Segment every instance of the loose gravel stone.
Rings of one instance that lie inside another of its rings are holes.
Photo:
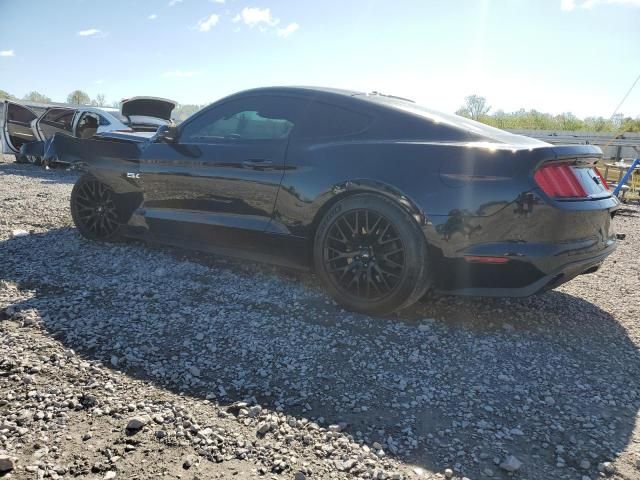
[[[137,416],[130,419],[127,423],[126,429],[134,431],[140,429],[149,423],[152,419],[147,415],[140,415],[142,416]]]
[[[13,458],[6,455],[0,455],[0,473],[10,472],[11,471],[15,469],[16,463],[15,465],[15,461]]]
[[[519,470],[522,466],[522,462],[513,455],[509,455],[504,461],[500,463],[500,468],[508,472],[514,472]]]

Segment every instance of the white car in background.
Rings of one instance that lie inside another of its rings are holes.
[[[154,97],[134,97],[122,101],[119,109],[106,107],[72,106],[61,104],[20,103],[8,100],[2,102],[3,110],[0,114],[2,149],[2,153],[15,155],[17,163],[41,163],[46,148],[44,144],[57,133],[61,133],[83,139],[110,132],[155,132],[159,126],[172,124],[171,114],[177,103],[173,101]],[[41,155],[27,155],[21,152],[21,147],[32,142],[43,142],[42,148],[32,148],[28,150],[43,150]]]

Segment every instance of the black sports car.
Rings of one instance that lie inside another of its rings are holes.
[[[151,137],[112,132],[86,140],[57,135],[52,146],[63,161],[74,162],[86,171],[72,190],[71,209],[76,228],[88,239],[109,241],[129,236],[314,270],[332,296],[346,308],[363,312],[389,312],[411,305],[429,289],[463,295],[526,296],[552,288],[580,274],[595,271],[616,246],[610,220],[619,204],[594,166],[602,152],[594,146],[556,146],[499,130],[464,118],[437,113],[402,98],[329,89],[284,87],[249,90],[227,97],[195,114],[179,126],[165,126]]]

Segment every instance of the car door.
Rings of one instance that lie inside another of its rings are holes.
[[[38,140],[35,136],[34,132],[31,127],[31,124],[38,116],[28,107],[9,101],[4,101],[2,135],[2,152],[8,154],[19,154],[20,147],[24,144]]]
[[[57,133],[63,133],[72,136],[74,119],[77,109],[60,107],[53,107],[48,109],[36,120],[35,125],[36,130],[41,140],[45,140],[51,138]]]
[[[238,98],[214,105],[181,125],[175,143],[153,143],[146,148],[142,156],[140,170],[144,192],[144,216],[151,232],[156,235],[233,248],[243,248],[242,241],[252,241],[245,233],[264,232],[270,222],[283,173],[290,134],[299,118],[302,107],[297,100],[284,97],[263,95]]]

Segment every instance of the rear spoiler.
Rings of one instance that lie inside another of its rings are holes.
[[[574,158],[578,159],[579,163],[588,164],[594,164],[603,157],[603,153],[600,147],[593,145],[560,145],[556,146],[553,146],[551,150],[555,154],[555,158],[551,158],[546,161],[553,161],[570,159]]]

